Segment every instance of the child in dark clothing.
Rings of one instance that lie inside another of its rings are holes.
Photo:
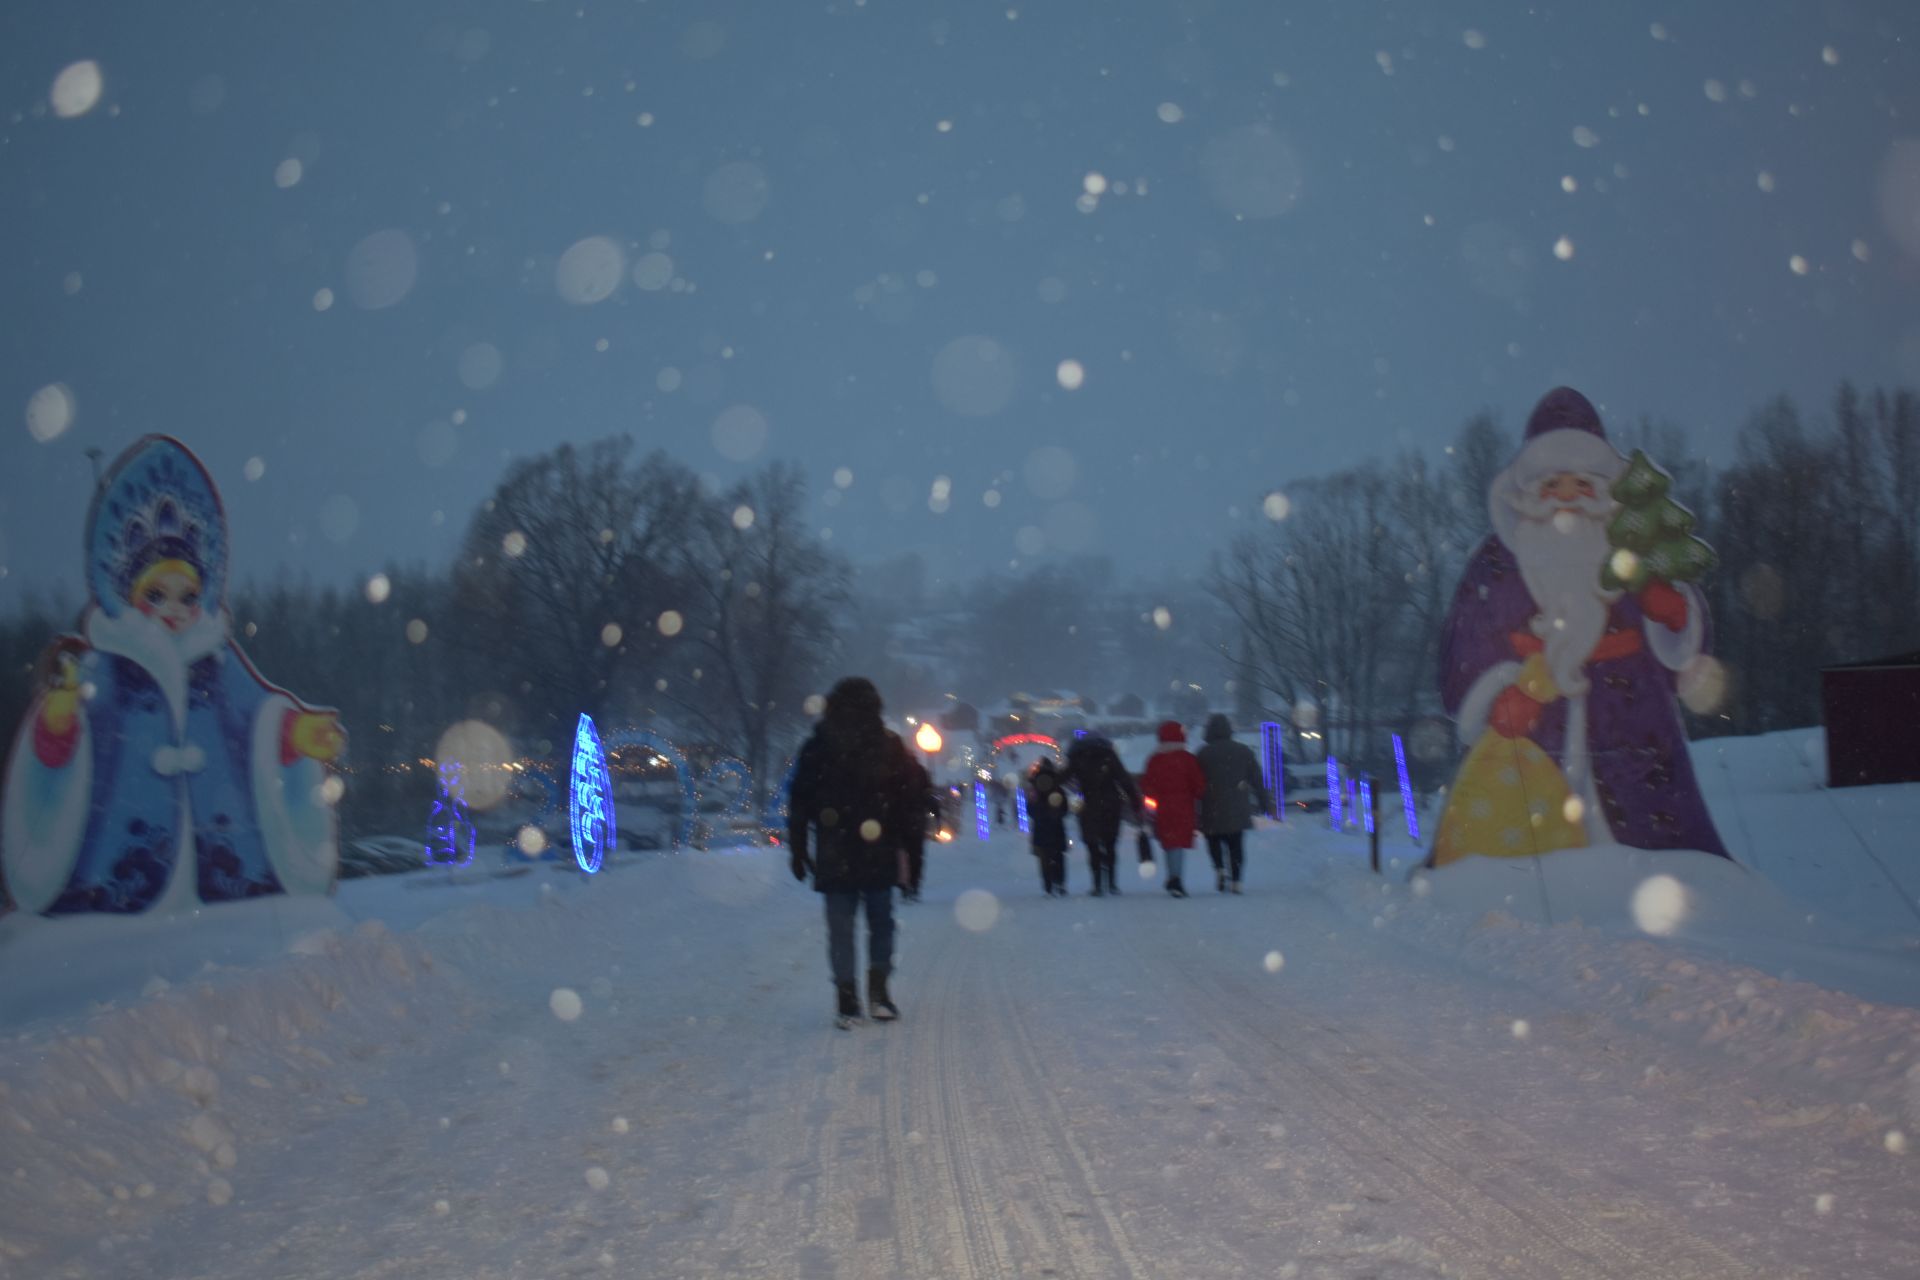
[[[1065,853],[1068,843],[1066,820],[1070,805],[1060,774],[1052,759],[1043,756],[1030,773],[1026,789],[1031,843],[1034,854],[1039,859],[1044,891],[1050,896],[1066,896]]]

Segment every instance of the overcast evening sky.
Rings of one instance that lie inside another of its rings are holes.
[[[1676,421],[1722,458],[1742,417],[1779,391],[1822,413],[1836,381],[1920,385],[1920,5],[1904,2],[1214,4],[1205,0],[367,2],[102,4],[21,0],[0,19],[0,567],[0,610],[31,584],[79,584],[90,447],[111,455],[151,430],[177,434],[205,459],[225,494],[242,579],[290,571],[344,584],[393,562],[443,564],[508,457],[624,432],[724,481],[776,457],[804,464],[821,533],[858,561],[918,550],[955,576],[1091,551],[1143,572],[1189,571],[1287,483],[1411,446],[1435,452],[1482,407],[1515,427],[1541,392],[1562,381],[1587,391],[1615,426],[1644,414]]]

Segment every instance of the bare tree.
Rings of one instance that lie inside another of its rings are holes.
[[[519,709],[520,725],[552,741],[566,741],[578,713],[603,714],[621,672],[655,665],[666,641],[658,624],[664,612],[683,605],[687,572],[685,548],[703,503],[690,471],[657,452],[635,464],[632,441],[622,436],[578,448],[569,444],[511,465],[492,496],[473,517],[453,572],[454,620],[448,643],[475,656],[500,693]]]
[[[710,503],[694,524],[692,552],[697,569],[688,585],[694,605],[694,644],[700,665],[675,701],[713,726],[720,742],[733,745],[752,772],[756,788],[766,788],[775,744],[804,722],[804,703],[836,649],[837,627],[849,598],[850,570],[842,558],[827,550],[804,520],[805,480],[797,466],[778,462]]]

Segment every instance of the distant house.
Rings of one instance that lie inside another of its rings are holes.
[[[1821,671],[1822,718],[1826,728],[1829,787],[1838,787],[1920,781],[1920,650],[1899,655],[1827,667]]]

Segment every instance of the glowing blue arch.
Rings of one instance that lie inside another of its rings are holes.
[[[769,830],[783,836],[787,829],[790,806],[790,791],[797,767],[798,753],[788,759],[778,787],[769,791],[762,815],[763,825]]]
[[[681,791],[681,812],[675,838],[675,847],[685,847],[691,844],[697,816],[697,800],[694,777],[685,757],[673,743],[651,730],[629,729],[616,732],[603,740],[608,753],[624,747],[635,746],[650,749],[668,761],[674,768]]]
[[[578,866],[588,875],[597,873],[603,864],[605,855],[617,838],[615,807],[606,755],[592,719],[583,712],[578,721],[570,774],[570,820],[573,852]]]

